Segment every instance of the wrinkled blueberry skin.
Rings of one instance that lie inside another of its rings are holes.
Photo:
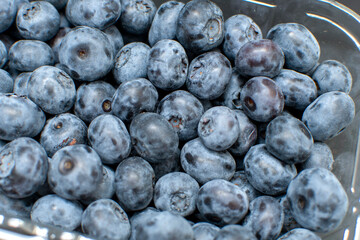
[[[0,40],[0,68],[5,67],[3,66],[7,63],[8,59],[8,54],[7,49],[4,43]]]
[[[73,106],[75,102],[76,96],[76,90],[74,82],[67,73],[60,69],[55,67],[49,66],[43,66],[36,69],[32,74],[28,82],[27,87],[28,93],[28,97],[38,105],[45,112],[53,115],[63,113],[69,111]]]
[[[266,137],[265,141],[267,150],[276,157],[281,160],[288,164],[295,164],[303,162],[310,156],[314,142],[311,134],[303,122],[296,118],[291,116],[278,116],[269,123],[266,130]]]
[[[200,99],[208,100],[212,100],[217,98],[221,96],[225,91],[226,87],[230,80],[232,74],[232,70],[230,61],[222,54],[218,52],[209,52],[202,54],[191,61],[188,72],[188,76],[186,81],[186,85],[189,91],[194,95]]]
[[[261,196],[251,201],[249,209],[250,214],[247,217],[246,222],[246,226],[250,227],[257,239],[262,240],[271,239],[275,239],[280,234],[282,227],[284,219],[284,215],[283,210],[278,200],[272,197],[268,196]]]
[[[177,134],[169,122],[162,116],[158,114],[154,113],[143,113],[137,115],[132,121],[130,125],[130,134],[132,141],[133,146],[138,154],[145,159],[152,163],[160,162],[166,159],[171,156],[177,151],[179,143],[179,139]]]
[[[304,169],[308,168],[317,167],[321,167],[325,168],[330,171],[334,168],[333,167],[334,160],[332,152],[329,146],[325,143],[319,142],[315,142],[312,149],[311,153],[308,159],[302,163],[300,164],[300,168]]]
[[[234,61],[238,52],[243,45],[248,42],[262,39],[262,33],[260,28],[250,17],[241,14],[237,14],[232,16],[225,21],[224,29],[225,33],[225,37],[222,45],[224,54],[232,61]]]
[[[284,96],[285,106],[293,108],[299,110],[303,110],[316,99],[318,92],[316,85],[313,79],[306,75],[295,71],[286,69],[282,69],[278,75],[273,79],[282,91]]]
[[[30,79],[32,72],[23,72],[16,77],[14,81],[13,92],[18,95],[27,96],[28,94],[27,86],[28,82]]]
[[[189,62],[184,48],[177,41],[166,39],[158,41],[150,50],[147,72],[148,79],[153,83],[155,87],[168,91],[177,89],[181,87],[185,83],[187,75]]]
[[[39,143],[32,139],[27,137],[20,137],[7,144],[1,149],[0,156],[1,161],[0,176],[0,187],[2,191],[7,197],[16,198],[25,198],[35,193],[46,180],[46,174],[48,170],[48,164],[46,152]]]
[[[123,37],[118,29],[115,25],[113,25],[103,30],[104,34],[105,33],[113,47],[114,51],[113,57],[114,56],[115,56],[124,45]]]
[[[246,193],[234,184],[222,179],[215,179],[204,184],[200,189],[198,194],[198,198],[196,203],[199,211],[204,218],[210,222],[220,226],[223,226],[229,224],[234,224],[242,220],[247,213],[249,205],[249,202]]]
[[[156,89],[151,82],[146,79],[142,78],[138,78],[121,84],[115,92],[113,96],[111,105],[112,113],[126,123],[131,122],[134,117],[143,112],[152,112],[156,109],[156,105],[158,100],[158,93]]]
[[[194,232],[194,236],[195,240],[214,240],[216,236],[220,229],[220,228],[210,223],[204,222],[200,222],[193,225],[192,228]]]
[[[349,203],[348,198],[344,189],[339,181],[333,173],[326,169],[322,168],[310,168],[302,171],[289,185],[287,192],[287,198],[290,204],[290,208],[294,218],[303,227],[316,232],[328,232],[333,230],[340,225],[346,214]]]
[[[128,132],[124,123],[120,119],[113,115],[108,114],[104,114],[95,118],[90,124],[88,130],[88,138],[91,145],[101,158],[104,164],[114,164],[118,163],[124,159],[129,156],[131,149],[131,141],[130,136]]]
[[[300,24],[296,23],[282,23],[275,26],[271,28],[267,34],[267,38],[275,42],[281,47],[283,52],[285,56],[285,67],[289,69],[297,71],[302,73],[306,73],[310,71],[317,63],[319,59],[320,55],[320,48],[319,44],[316,39],[310,31],[304,26]]]
[[[157,209],[152,207],[149,207],[145,209],[134,213],[130,219],[131,229],[131,233],[130,240],[135,240],[137,239],[137,235],[138,229],[150,220],[160,212],[161,211]]]
[[[169,173],[174,172],[179,172],[181,168],[180,165],[180,150],[178,149],[174,155],[164,160],[159,163],[151,163],[151,165],[154,171],[155,175],[155,181],[156,181],[163,176]]]
[[[198,135],[202,141],[205,146],[210,149],[216,151],[222,151],[227,149],[231,147],[239,137],[239,124],[236,116],[234,112],[230,109],[226,107],[222,106],[215,106],[206,111],[202,116],[199,122],[198,127]]]
[[[153,198],[154,189],[155,181],[155,174],[153,169],[149,163],[140,157],[131,157],[122,161],[118,166],[115,173],[115,187],[116,195],[121,206],[126,210],[133,211],[137,211],[145,208],[149,205]]]
[[[247,81],[243,87],[241,91],[241,95],[240,99],[242,104],[243,109],[246,115],[253,120],[260,122],[267,122],[277,116],[283,111],[284,105],[284,97],[282,92],[280,88],[272,79],[265,77],[254,77]]]
[[[129,81],[136,78],[147,78],[147,71],[150,48],[149,46],[143,43],[139,42],[134,42],[126,45],[120,49],[115,58],[115,64],[113,70],[113,75],[118,85],[119,84]]]
[[[36,40],[19,40],[12,45],[9,51],[9,60],[11,65],[17,70],[21,72],[27,71],[28,72],[33,71],[37,68],[46,65],[54,65],[55,61],[55,57],[54,53],[49,45],[44,42]]]
[[[76,144],[87,144],[87,127],[83,121],[76,116],[70,113],[65,113],[57,115],[53,118],[48,120],[41,133],[40,142],[46,151],[49,157],[53,156],[55,152],[64,147]]]
[[[45,124],[46,118],[44,112],[31,100],[24,96],[18,96],[14,94],[0,94],[0,139],[10,141],[15,139],[19,137],[34,137],[40,133],[43,128]]]
[[[231,224],[222,228],[218,233],[214,239],[215,240],[239,240],[237,239],[246,240],[255,240],[257,239],[250,229],[246,227],[239,225]]]
[[[235,58],[235,65],[237,70],[241,75],[249,77],[264,76],[271,78],[279,74],[284,64],[285,59],[282,51],[280,47],[274,42],[270,40],[266,39],[261,39],[248,42],[243,45],[238,52]]]
[[[90,196],[97,188],[102,178],[102,167],[100,156],[90,147],[83,144],[75,144],[77,145],[67,146],[59,150],[53,155],[52,159],[49,163],[48,182],[53,192],[62,197],[70,200],[85,199]]]
[[[140,1],[136,0],[122,0],[122,9],[120,19],[121,27],[127,32],[133,34],[140,35],[148,32],[157,9],[156,6],[152,0],[144,0]]]
[[[89,123],[98,116],[107,112],[111,112],[111,100],[115,92],[115,88],[110,84],[106,82],[102,81],[96,81],[92,82],[83,84],[78,87],[76,95],[76,100],[74,106],[74,113],[81,119],[85,122]]]
[[[253,200],[257,197],[262,195],[262,193],[261,193],[254,188],[249,182],[244,171],[238,171],[234,173],[234,175],[230,181],[232,183],[236,185],[246,193],[250,202]]]
[[[222,43],[224,36],[224,20],[222,11],[216,4],[208,0],[194,0],[185,4],[179,13],[176,31],[176,37],[181,44],[188,50],[197,53],[208,51],[218,46]]]
[[[8,216],[30,219],[30,214],[34,199],[31,197],[23,199],[16,199],[7,197],[4,193],[0,193],[0,211]],[[0,150],[1,152],[1,147]]]
[[[90,204],[85,210],[82,216],[81,227],[84,233],[96,238],[100,239],[109,240],[125,240],[129,238],[131,229],[129,220],[127,215],[125,211],[114,201],[110,199],[100,199]]]
[[[14,81],[10,74],[6,71],[2,69],[0,69],[0,92],[3,93],[9,93],[13,92],[14,82]]]
[[[312,77],[317,84],[319,89],[318,91],[319,95],[327,92],[334,91],[340,91],[344,92],[348,94],[351,90],[352,84],[352,77],[350,72],[346,66],[340,62],[335,60],[326,60],[317,67],[312,75]]]
[[[178,90],[171,93],[164,97],[159,103],[157,108],[157,112],[161,115],[165,117],[168,122],[169,122],[178,134],[180,141],[186,141],[195,138],[197,135],[197,129],[199,121],[204,112],[203,104],[194,96],[190,93],[186,91],[182,90]]]
[[[148,39],[150,46],[154,45],[159,41],[163,39],[176,39],[176,29],[178,18],[180,11],[185,4],[180,2],[174,1],[167,1],[161,5],[157,10],[154,17],[150,27],[148,35]]]
[[[67,231],[72,231],[76,229],[81,223],[81,219],[83,211],[82,206],[77,202],[64,199],[54,194],[50,194],[40,198],[34,204],[31,211],[31,220],[37,223],[45,224],[54,226],[59,227]]]
[[[49,41],[49,44],[53,51],[55,59],[55,62],[58,63],[59,61],[59,50],[61,43],[63,39],[66,35],[66,34],[72,30],[70,27],[63,27],[65,28],[60,28],[56,35]]]
[[[295,166],[286,164],[273,156],[266,150],[265,144],[259,144],[250,148],[244,159],[245,171],[248,180],[253,187],[259,191],[265,194],[270,195],[277,195],[285,192],[288,186],[292,179],[296,176],[297,172]]]
[[[311,231],[307,229],[303,228],[298,228],[294,229],[281,236],[278,240],[299,240],[303,239],[312,240],[321,240],[321,238]]]
[[[286,232],[291,230],[295,228],[301,228],[301,226],[294,218],[290,208],[290,204],[286,196],[287,195],[283,195],[279,200],[281,206],[282,206],[284,214],[284,220],[283,225],[282,232]]]
[[[0,20],[0,33],[4,32],[6,30],[11,26],[14,21],[15,20],[18,8],[14,0],[4,0],[0,6],[0,13],[1,11]]]
[[[154,203],[157,209],[164,211],[168,211],[175,214],[183,216],[188,216],[192,214],[196,209],[196,205],[195,205],[199,189],[199,185],[196,180],[189,175],[185,173],[181,172],[172,172],[160,178],[156,183],[154,190]]]
[[[68,0],[65,13],[68,20],[75,26],[87,26],[97,28],[102,30],[110,26],[116,22],[120,16],[121,12],[121,0],[84,0],[80,1],[76,0]]]
[[[302,116],[302,120],[308,128],[313,136],[314,140],[320,141],[324,141],[329,139],[337,135],[341,132],[351,123],[354,118],[355,114],[355,105],[353,100],[350,96],[343,92],[334,91],[323,94],[319,97],[306,108]]]
[[[180,157],[181,165],[185,172],[187,173],[195,179],[201,184],[203,184],[211,180],[216,179],[221,179],[230,180],[235,172],[236,164],[234,159],[229,152],[225,151],[218,152],[209,149],[204,146],[200,138],[196,138],[187,142],[182,148]]]
[[[114,51],[111,43],[106,35],[98,29],[85,26],[81,26],[75,28],[71,31],[63,38],[59,51],[59,61],[64,67],[69,75],[74,79],[82,81],[93,81],[105,76],[113,68],[113,53]]]
[[[43,41],[47,41],[54,37],[59,30],[60,22],[60,17],[59,13],[55,7],[50,3],[46,1],[36,1],[22,4],[19,8],[16,19],[16,25],[17,29],[22,37],[26,39],[31,39]]]

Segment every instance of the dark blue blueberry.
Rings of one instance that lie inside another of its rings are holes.
[[[53,155],[52,159],[49,163],[48,182],[53,192],[62,197],[70,200],[85,199],[89,197],[98,187],[102,179],[102,167],[100,156],[90,147],[83,144],[76,144],[71,146],[67,146],[59,150]]]
[[[189,216],[195,211],[196,207],[196,201],[199,189],[199,185],[196,180],[189,175],[185,173],[181,172],[173,172],[165,175],[159,179],[156,183],[154,190],[154,203],[157,208],[163,211],[168,211],[175,214],[183,216]]]
[[[114,52],[113,56],[117,56],[116,55],[124,45],[123,37],[118,29],[115,25],[113,25],[109,27],[103,30],[103,31],[107,36],[109,40],[113,46]]]
[[[217,225],[223,226],[229,224],[234,224],[238,222],[244,218],[248,211],[249,203],[248,198],[245,192],[240,188],[234,184],[222,179],[215,179],[204,184],[200,189],[198,194],[198,198],[196,203],[199,211],[202,216],[208,221]]]
[[[16,199],[7,197],[4,193],[0,193],[0,211],[7,216],[14,217],[16,217],[26,219],[30,219],[30,214],[34,199],[30,196],[29,198],[21,199]],[[0,150],[1,152],[1,147]]]
[[[112,113],[123,121],[127,123],[131,121],[136,116],[140,113],[145,112],[151,112],[155,110],[158,98],[158,93],[156,89],[151,82],[146,79],[142,78],[138,78],[121,84],[115,92],[112,99],[111,104]]]
[[[46,118],[44,112],[33,102],[25,96],[20,96],[13,94],[6,94],[2,93],[0,96],[0,139],[10,141],[15,139],[19,137],[34,137],[40,133],[43,128],[45,124]]]
[[[53,118],[48,120],[41,133],[40,142],[46,151],[49,157],[52,157],[56,151],[66,146],[69,146],[77,144],[87,144],[87,127],[83,121],[76,116],[70,113],[65,113],[57,115]]]
[[[174,154],[178,150],[179,140],[178,136],[176,132],[168,121],[162,116],[158,114],[154,113],[143,113],[137,115],[132,121],[130,127],[130,135],[132,139],[132,143],[137,153],[142,157],[149,161],[154,163],[159,162],[165,160]]]
[[[78,26],[86,26],[98,28],[102,30],[110,26],[116,22],[120,16],[121,12],[121,0],[84,0],[80,1],[76,0],[68,0],[66,7],[66,17],[73,25]]]
[[[174,172],[179,172],[181,168],[180,165],[180,150],[178,149],[174,155],[164,160],[159,163],[151,163],[151,165],[153,168],[155,175],[155,181],[156,181],[163,176],[169,173]]]
[[[0,152],[2,148],[2,147],[7,144],[7,142],[2,140],[0,140]]]
[[[310,240],[321,240],[321,238],[311,231],[307,229],[303,228],[298,228],[294,229],[281,236],[278,240],[301,240],[305,239]]]
[[[206,111],[202,116],[199,122],[198,127],[198,135],[202,141],[205,146],[210,149],[216,151],[222,151],[227,149],[231,147],[235,143],[239,136],[239,124],[236,116],[232,109],[222,106],[215,106]]]
[[[76,90],[75,85],[73,81],[67,73],[60,69],[55,67],[49,66],[43,66],[36,69],[32,74],[29,80],[27,85],[28,97],[38,105],[45,112],[51,114],[58,114],[66,112],[70,110],[73,106],[75,102],[76,96]]]
[[[110,72],[113,66],[114,52],[112,44],[106,35],[98,29],[85,26],[81,26],[75,28],[66,35],[63,39],[59,51],[59,61],[65,68],[68,74],[74,79],[84,81],[93,81],[105,76],[106,74]]]
[[[304,162],[299,165],[303,169],[317,167],[322,167],[327,169],[331,171],[333,167],[334,160],[332,152],[329,146],[325,143],[319,142],[315,142],[312,149],[311,153],[308,159]]]
[[[118,163],[124,159],[129,156],[131,149],[131,141],[130,136],[126,127],[124,123],[120,119],[113,115],[108,114],[104,114],[95,118],[90,124],[88,130],[88,138],[91,145],[101,158],[103,163],[108,164],[114,164]]]
[[[7,144],[1,149],[0,156],[0,188],[5,195],[12,198],[24,198],[34,194],[45,181],[46,179],[46,174],[48,170],[48,164],[46,152],[40,144],[31,138],[25,137],[20,137]]]
[[[220,228],[210,223],[206,222],[200,222],[193,225],[192,228],[194,232],[194,240],[214,240],[218,232],[219,232]]]
[[[61,9],[65,8],[66,4],[67,4],[68,0],[44,0],[50,3],[58,10],[63,10]],[[26,1],[24,0],[19,0],[22,1]]]
[[[115,58],[115,64],[113,70],[114,79],[116,80],[117,84],[120,84],[131,80],[137,78],[147,78],[147,71],[150,47],[144,43],[140,42],[133,42],[126,45],[120,49]]]
[[[53,51],[55,59],[55,62],[59,63],[59,51],[61,43],[63,39],[66,35],[67,33],[71,31],[71,28],[69,27],[63,27],[65,28],[60,28],[56,35],[49,41],[49,45],[50,45]]]
[[[130,224],[128,217],[126,213],[115,201],[108,199],[100,199],[90,204],[85,210],[82,216],[81,227],[84,233],[96,238],[106,240],[125,240],[129,238],[131,229]]]
[[[188,76],[186,81],[186,85],[189,91],[197,97],[201,99],[211,100],[215,99],[219,97],[224,93],[227,86],[230,80],[232,74],[232,70],[230,61],[222,54],[218,52],[207,52],[197,57],[191,61],[188,72]]]
[[[319,97],[306,108],[302,116],[302,120],[310,131],[314,139],[318,141],[324,141],[329,139],[337,135],[345,129],[351,123],[354,118],[355,114],[355,105],[353,100],[350,96],[343,92],[333,91],[323,94]]]
[[[208,0],[194,0],[185,4],[185,5],[181,10],[179,14],[176,32],[176,36],[180,43],[188,50],[196,53],[208,51],[218,46],[222,43],[224,36],[224,20],[222,11],[216,4]]]
[[[3,66],[4,67],[8,60],[8,52],[5,44],[0,40],[0,70]]]
[[[230,224],[220,229],[220,230],[214,239],[215,240],[257,240],[257,239],[251,230],[251,229],[248,228],[240,225]]]
[[[177,41],[166,39],[157,42],[151,49],[149,55],[149,59],[147,71],[147,75],[149,80],[153,83],[155,87],[165,90],[169,91],[178,89],[185,83],[188,71],[188,67],[189,63],[186,53],[183,47]]]
[[[12,45],[9,51],[9,60],[11,65],[17,70],[21,72],[28,71],[34,71],[35,69],[44,65],[54,65],[55,58],[54,53],[49,45],[44,42],[36,40],[19,40]]]
[[[0,69],[0,92],[3,93],[13,93],[14,81],[10,74],[6,71],[2,69]]]
[[[346,66],[340,62],[335,60],[326,60],[319,65],[315,70],[312,75],[312,77],[316,83],[318,87],[318,94],[320,95],[327,92],[334,91],[340,91],[344,92],[348,94],[351,90],[352,84],[352,77],[350,72]]]
[[[328,232],[333,230],[341,224],[347,212],[349,204],[348,198],[344,189],[339,181],[333,173],[326,169],[322,168],[310,168],[302,171],[290,184],[287,191],[287,198],[290,204],[290,208],[294,218],[303,227],[318,232]]]
[[[224,53],[231,61],[234,61],[238,52],[243,45],[248,42],[262,39],[262,33],[260,27],[248,16],[240,14],[232,16],[225,21],[224,29],[225,33],[225,37],[222,45]]]
[[[263,122],[267,122],[274,118],[282,112],[284,107],[284,97],[282,92],[280,88],[272,79],[265,77],[254,77],[246,82],[241,91],[241,98],[240,98],[244,112],[250,118],[256,121]]]
[[[295,71],[286,69],[282,69],[280,73],[273,79],[282,91],[284,96],[285,106],[291,107],[299,110],[303,110],[312,102],[316,99],[318,93],[316,85],[312,78],[304,74],[299,73]]]
[[[76,229],[81,223],[81,219],[83,212],[82,206],[77,202],[64,199],[54,194],[50,194],[40,198],[35,202],[31,210],[31,220],[38,223],[55,226],[61,228],[66,231],[72,231]]]
[[[185,3],[174,1],[167,1],[161,5],[157,10],[152,22],[148,35],[148,40],[151,46],[155,45],[159,40],[166,39],[176,39],[176,29],[179,13]]]
[[[19,8],[17,13],[16,22],[17,29],[22,37],[26,39],[32,39],[36,40],[47,41],[54,37],[59,30],[60,22],[60,17],[59,13],[55,7],[50,3],[46,1],[33,1],[31,2],[22,4]]]
[[[73,26],[66,17],[65,13],[62,11],[59,12],[60,16],[60,29],[63,28],[72,28]],[[65,0],[66,2],[69,0]],[[56,1],[58,0],[54,0]]]
[[[6,30],[11,26],[14,21],[15,20],[18,8],[14,0],[4,0],[0,5],[0,12],[2,13],[0,16],[0,33],[4,32]]]
[[[306,73],[310,71],[317,63],[319,59],[320,55],[320,48],[319,44],[314,36],[305,26],[298,23],[281,23],[271,28],[267,34],[266,38],[270,39],[276,43],[281,47],[283,52],[285,56],[285,67],[289,69],[297,71],[302,73]]]
[[[284,220],[283,225],[282,232],[286,232],[292,230],[292,229],[301,227],[301,226],[294,218],[290,208],[290,204],[286,196],[286,194],[279,199],[280,201],[280,205],[282,206],[284,214]]]
[[[137,233],[139,228],[143,228],[141,227],[150,220],[160,212],[158,209],[151,207],[149,207],[141,211],[135,212],[130,219],[131,229],[131,233],[130,240],[134,240],[138,239],[137,237]]]
[[[74,113],[81,119],[85,122],[89,123],[95,118],[100,115],[111,111],[111,100],[115,92],[115,88],[110,84],[106,82],[102,81],[96,81],[82,84],[77,90],[75,104],[74,107]]]
[[[157,108],[157,112],[161,115],[165,117],[166,119],[172,126],[178,134],[181,141],[186,141],[195,138],[197,135],[197,129],[199,121],[204,112],[203,104],[195,97],[191,93],[182,90],[178,90],[171,93],[164,97],[159,103]]]
[[[288,186],[291,181],[296,175],[297,171],[294,165],[289,165],[279,160],[269,153],[266,148],[265,144],[259,144],[250,148],[246,155],[244,159],[245,171],[247,179],[254,188],[263,193],[269,195],[278,195],[282,193],[285,193]]]
[[[221,179],[230,180],[233,176],[235,172],[236,164],[234,159],[229,152],[225,151],[220,152],[211,150],[205,147],[199,137],[195,139],[187,142],[182,148],[180,157],[182,169],[187,173],[195,179],[201,184],[203,184],[211,180],[216,179]]]
[[[247,194],[249,201],[250,202],[256,198],[257,197],[262,195],[262,193],[261,193],[254,188],[249,182],[244,171],[238,171],[234,173],[234,175],[230,181],[232,183],[236,185],[240,188]]]

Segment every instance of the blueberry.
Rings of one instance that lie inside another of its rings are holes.
[[[304,239],[311,240],[321,240],[321,238],[311,231],[307,229],[301,228],[298,228],[294,229],[281,236],[278,240],[300,240]]]
[[[169,173],[174,172],[179,172],[181,167],[180,166],[180,150],[178,149],[173,156],[171,156],[168,158],[159,163],[151,163],[151,165],[154,171],[155,175],[155,181],[156,181],[163,176]]]
[[[232,70],[230,62],[223,54],[214,51],[202,54],[191,61],[188,72],[188,76],[186,81],[186,85],[189,91],[197,97],[201,99],[212,100],[217,98],[221,96],[225,91],[226,87],[230,81]]]
[[[159,103],[157,108],[157,112],[161,115],[165,117],[168,122],[169,122],[178,134],[181,141],[186,141],[192,139],[197,136],[197,129],[199,121],[204,112],[203,104],[194,96],[190,93],[186,91],[182,90],[177,90],[179,91],[174,91],[164,97]]]
[[[270,39],[279,45],[284,53],[285,57],[285,67],[289,69],[297,71],[302,73],[306,73],[310,71],[317,63],[319,59],[320,55],[320,48],[319,44],[314,36],[305,26],[298,23],[281,23],[271,28],[267,34],[266,38]]]
[[[238,222],[244,218],[248,211],[249,203],[246,193],[242,191],[239,187],[234,184],[222,179],[215,179],[204,184],[199,190],[197,202],[196,202],[198,210],[203,217],[210,222],[222,226],[228,224],[234,224]]]
[[[176,39],[176,27],[179,14],[180,11],[185,4],[180,2],[174,1],[167,1],[160,5],[156,12],[149,30],[148,36],[148,40],[151,46],[155,45],[159,40],[166,39]]]
[[[244,159],[245,171],[247,179],[254,188],[263,193],[269,195],[277,195],[283,193],[285,193],[288,186],[292,179],[296,176],[297,172],[295,166],[286,164],[273,156],[267,151],[265,144],[259,144],[250,148],[246,155]]]
[[[18,12],[17,11],[16,24],[17,28],[21,36],[26,39],[32,39],[36,40],[47,41],[54,37],[59,30],[60,22],[60,17],[59,13],[55,7],[50,3],[46,1],[35,1],[33,2],[25,3],[20,6]]]
[[[0,92],[3,93],[13,93],[14,81],[10,74],[6,71],[2,69],[0,69]]]
[[[238,239],[245,240],[255,240],[257,239],[250,229],[246,227],[239,225],[231,224],[221,228],[221,229],[218,233],[214,239],[215,240],[240,240]]]
[[[0,140],[0,152],[3,147],[4,146],[8,143],[7,142],[2,140]]]
[[[17,70],[22,72],[25,71],[34,71],[35,69],[44,65],[54,65],[54,61],[55,57],[51,47],[44,42],[36,40],[19,40],[12,45],[9,51],[9,60],[11,65]]]
[[[66,4],[67,4],[68,0],[40,0],[42,1],[46,1],[50,3],[58,10],[63,10],[61,9],[65,8]],[[25,0],[21,0],[19,1],[23,1]]]
[[[0,188],[5,195],[12,198],[24,198],[34,194],[45,181],[48,168],[47,156],[45,151],[39,143],[32,139],[27,137],[20,137],[7,144],[1,149],[0,156]]]
[[[354,102],[350,96],[343,92],[334,91],[323,94],[319,97],[306,108],[302,116],[302,120],[308,128],[313,136],[314,140],[320,141],[324,141],[329,139],[337,135],[345,129],[351,123],[354,118],[355,114],[355,106]]]
[[[34,199],[30,196],[29,198],[17,199],[7,197],[4,193],[0,193],[0,211],[7,216],[12,217],[22,218],[26,219],[30,219],[30,214]],[[1,147],[0,150],[1,152]]]
[[[155,110],[158,98],[158,93],[156,89],[151,82],[146,79],[142,78],[138,78],[121,84],[115,92],[112,99],[111,104],[112,113],[123,121],[127,123],[131,121],[137,115],[142,112],[151,112]]]
[[[301,226],[294,218],[290,208],[290,204],[285,194],[279,198],[280,202],[281,207],[282,206],[284,214],[284,219],[282,231],[283,232],[289,231],[295,228],[300,228]]]
[[[267,122],[274,118],[282,112],[284,107],[284,97],[282,92],[280,88],[272,79],[265,77],[254,77],[247,81],[243,87],[241,91],[241,98],[240,98],[244,112],[250,118],[256,121],[263,122]]]
[[[230,180],[234,174],[236,168],[234,159],[229,152],[225,151],[220,152],[211,150],[205,147],[200,139],[196,138],[187,142],[182,148],[180,157],[182,169],[187,173],[195,179],[201,184],[203,184],[211,180],[216,179],[221,179]]]
[[[316,83],[318,87],[318,91],[319,95],[327,92],[334,91],[340,91],[344,92],[348,94],[351,90],[352,84],[352,77],[350,72],[346,66],[340,62],[335,60],[326,60],[321,63],[315,70],[312,75],[312,77]]]
[[[248,42],[256,40],[262,39],[262,33],[260,27],[248,16],[240,14],[232,16],[225,21],[224,29],[225,33],[225,37],[222,45],[225,55],[232,61],[234,61],[238,52],[243,45]]]
[[[49,41],[49,45],[50,45],[53,51],[55,59],[55,62],[59,63],[59,50],[61,43],[63,39],[66,35],[67,33],[71,31],[71,28],[69,27],[63,27],[65,28],[60,28],[56,35]]]
[[[132,121],[130,127],[130,136],[131,136],[133,145],[137,153],[142,157],[151,162],[160,162],[166,159],[171,156],[177,151],[179,143],[179,138],[175,131],[172,127],[170,123],[166,121],[164,117],[158,114],[154,113],[143,113],[136,116]]]
[[[41,133],[40,142],[46,151],[49,157],[52,157],[56,151],[66,146],[69,146],[77,144],[87,144],[87,127],[83,121],[76,116],[70,113],[63,113],[65,114],[60,114],[48,120]]]
[[[85,26],[81,26],[75,28],[71,31],[63,38],[59,51],[59,61],[65,68],[68,74],[74,79],[84,81],[93,81],[105,76],[113,68],[113,53],[114,51],[111,43],[107,36],[101,31],[95,28]]]
[[[85,210],[82,216],[81,222],[81,226],[84,233],[96,238],[100,239],[109,240],[127,240],[130,236],[130,223],[127,215],[124,211],[115,201],[108,199],[100,199],[90,204]]]
[[[185,51],[183,47],[177,41],[166,39],[157,42],[150,50],[148,63],[147,74],[149,80],[153,83],[155,87],[168,91],[178,89],[185,83],[187,75],[189,65],[187,56]]]
[[[91,145],[101,158],[103,163],[108,164],[114,164],[118,163],[124,159],[130,154],[131,148],[131,141],[130,136],[126,127],[124,123],[120,119],[113,115],[108,114],[104,114],[95,118],[90,124],[88,130],[88,138]]]
[[[195,240],[214,240],[218,232],[219,232],[220,228],[210,223],[206,222],[200,222],[193,225],[192,228],[194,232],[194,236]]]
[[[69,21],[76,26],[87,26],[101,29],[102,30],[110,26],[116,22],[120,16],[121,12],[121,0],[84,0],[80,1],[76,0],[68,0],[66,7],[66,16]]]
[[[151,207],[147,207],[146,209],[136,212],[133,215],[130,219],[131,229],[131,233],[130,240],[136,240],[137,238],[137,233],[139,228],[143,228],[141,227],[149,220],[153,219],[153,216],[155,216],[160,212],[158,209]]]
[[[46,118],[44,112],[33,102],[25,96],[20,96],[13,94],[0,94],[0,139],[10,141],[15,139],[19,137],[34,137],[40,133],[42,129],[45,124]]]
[[[123,37],[118,29],[115,25],[113,25],[103,30],[104,33],[106,34],[112,45],[114,50],[114,52],[113,56],[115,56],[124,45]]]
[[[179,13],[176,31],[176,36],[179,42],[188,50],[196,53],[208,51],[218,46],[222,43],[224,36],[224,20],[222,11],[216,4],[208,0],[194,0],[185,4]]]
[[[150,47],[144,43],[138,42],[134,42],[126,45],[120,49],[115,58],[115,63],[113,71],[114,78],[118,84],[129,81],[136,78],[147,78],[147,72],[148,62]]]
[[[257,197],[262,195],[262,193],[261,193],[254,188],[249,182],[247,179],[246,174],[244,171],[238,171],[234,173],[234,175],[230,181],[232,183],[236,185],[245,192],[250,202],[256,198]]]
[[[62,148],[55,153],[50,161],[48,175],[48,182],[51,188],[57,195],[70,200],[85,199],[91,195],[98,187],[102,179],[102,167],[100,156],[90,147],[83,144],[78,144]]]
[[[4,43],[0,40],[0,69],[4,67],[8,60],[8,52],[6,47]]]
[[[76,229],[81,223],[81,219],[83,212],[82,206],[77,202],[64,199],[54,194],[50,194],[40,198],[35,202],[31,210],[31,220],[37,223],[45,224],[54,226],[59,227],[67,231],[72,231]]]
[[[304,162],[299,165],[303,169],[315,167],[322,167],[327,169],[331,171],[333,167],[334,160],[332,152],[329,146],[325,143],[319,142],[315,142],[312,149],[311,153],[308,159]]]
[[[0,16],[0,33],[4,32],[6,30],[11,26],[14,21],[15,20],[18,8],[17,7],[15,1],[11,0],[4,0],[0,6],[0,12],[2,13]]]
[[[349,204],[348,198],[344,189],[334,174],[328,170],[323,168],[310,168],[302,171],[290,184],[287,191],[287,198],[290,204],[290,208],[294,218],[300,225],[310,230],[318,232],[328,232],[333,230],[340,225],[346,214]]]

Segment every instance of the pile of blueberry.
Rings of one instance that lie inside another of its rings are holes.
[[[15,217],[29,218],[37,223],[55,226],[67,231],[78,231],[95,238],[114,240],[164,240],[307,239],[321,239],[316,233],[331,232],[339,226],[347,213],[349,201],[344,188],[332,172],[333,154],[325,141],[339,135],[352,121],[355,114],[354,102],[350,96],[352,77],[346,66],[334,59],[319,63],[320,47],[314,36],[305,26],[295,23],[283,23],[272,27],[266,36],[250,17],[238,14],[224,21],[222,10],[209,0],[194,0],[186,3],[167,1],[157,8],[152,0],[0,0],[0,211]]]

